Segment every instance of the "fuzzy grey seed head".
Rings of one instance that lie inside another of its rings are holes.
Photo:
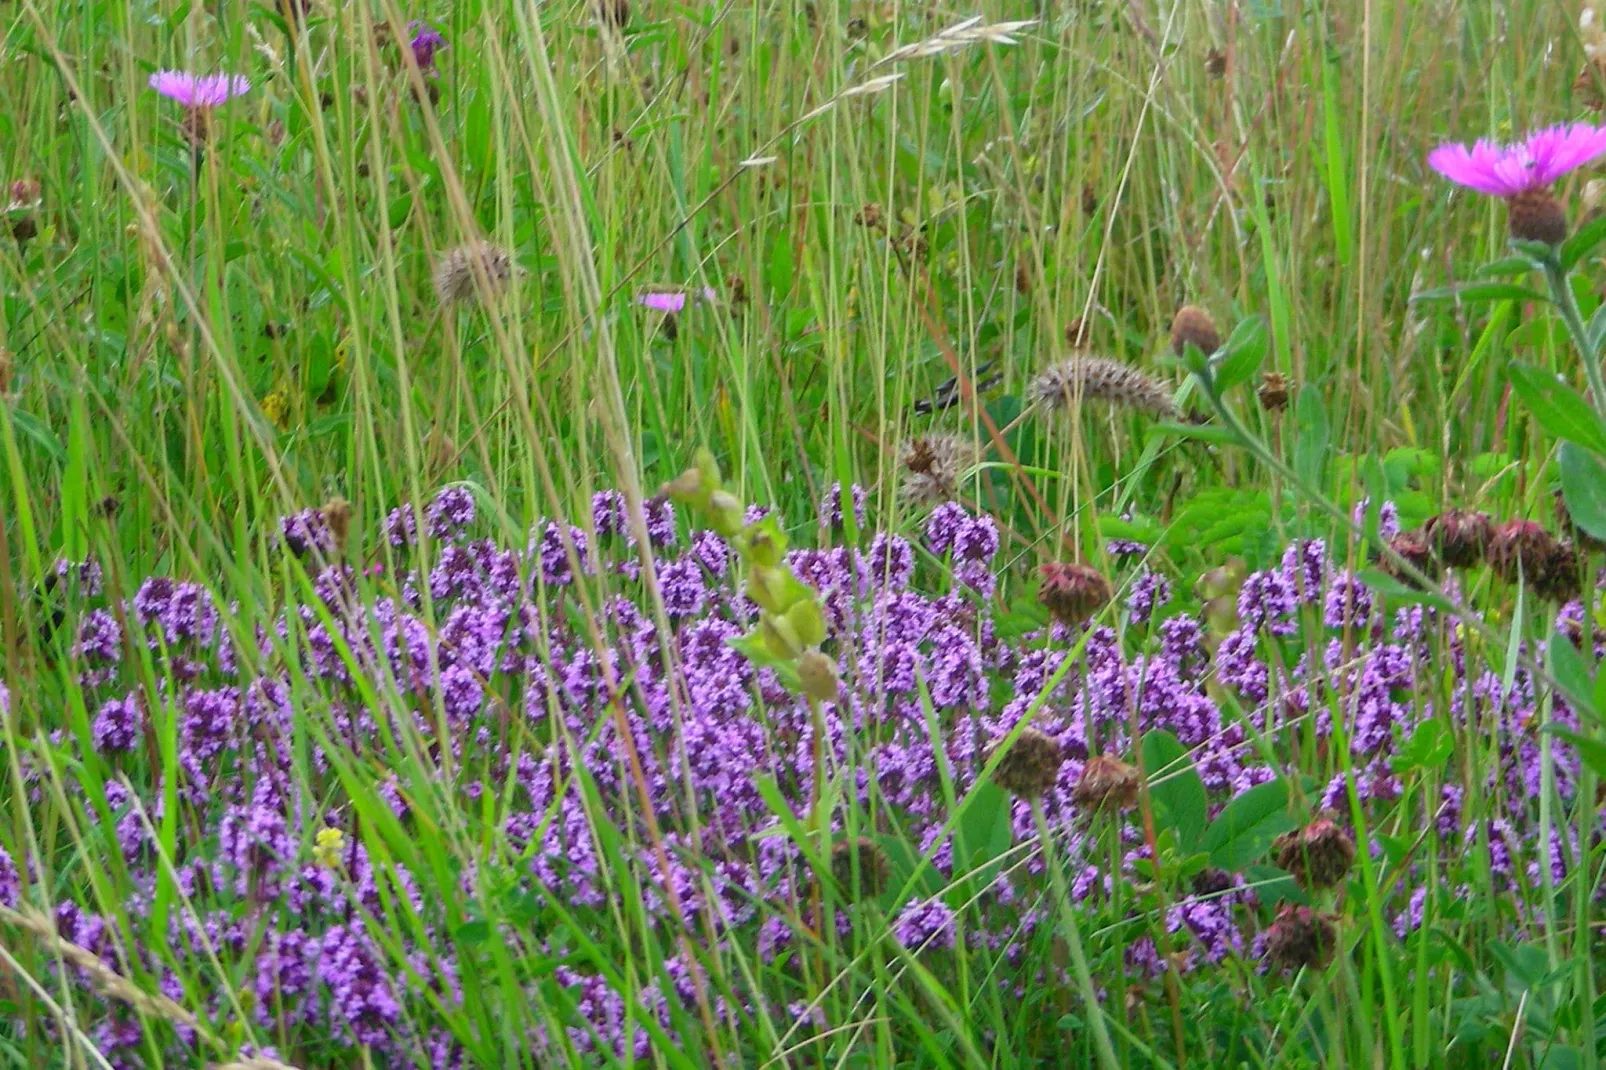
[[[1138,368],[1110,358],[1087,356],[1073,356],[1048,368],[1033,381],[1031,392],[1035,403],[1065,412],[1085,402],[1094,401],[1142,412],[1159,419],[1178,419],[1180,414],[1167,385]]]
[[[957,495],[959,482],[979,458],[974,442],[969,437],[945,433],[929,433],[915,436],[902,442],[899,453],[900,480],[899,491],[904,500],[916,505],[934,505],[953,500]]]
[[[441,257],[435,268],[433,280],[436,293],[442,304],[461,303],[475,298],[480,292],[479,287],[485,285],[487,297],[501,292],[507,288],[516,269],[511,256],[506,250],[488,241],[479,240],[454,248]]]

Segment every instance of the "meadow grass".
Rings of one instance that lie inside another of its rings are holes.
[[[1,249],[0,424],[5,513],[0,528],[0,685],[8,695],[0,841],[22,891],[0,912],[0,1057],[11,1065],[934,1066],[1592,1066],[1600,1061],[1599,814],[1588,746],[1539,730],[1556,719],[1589,737],[1606,705],[1598,590],[1566,610],[1496,569],[1467,568],[1408,640],[1388,630],[1416,597],[1368,572],[1378,613],[1327,610],[1347,571],[1373,569],[1389,533],[1458,507],[1558,526],[1551,498],[1560,435],[1511,392],[1512,362],[1585,386],[1563,322],[1514,291],[1486,301],[1412,301],[1508,254],[1503,207],[1442,183],[1423,162],[1433,145],[1591,117],[1578,9],[1553,3],[1055,3],[958,9],[881,3],[663,4],[195,4],[19,0],[4,9],[0,178],[16,183]],[[822,596],[854,715],[832,719],[767,677],[743,679],[757,736],[705,744],[728,768],[696,768],[684,742],[704,718],[689,633],[702,615],[745,620],[741,540],[697,540],[710,506],[681,502],[674,544],[652,530],[658,493],[708,449],[737,503],[770,509],[794,547],[858,547],[877,573]],[[909,540],[911,583],[983,652],[964,702],[944,697],[930,634],[909,687],[890,700],[887,622],[865,608],[896,569],[890,536]],[[1114,663],[1135,695],[1163,670],[1161,617],[1197,619],[1214,667],[1243,635],[1270,671],[1270,696],[1204,667],[1178,685],[1224,720],[1202,744],[1097,673]],[[936,430],[975,446],[952,493],[998,533],[981,579],[958,548],[932,545],[930,504],[899,494],[905,440]],[[474,673],[473,716],[457,719],[441,658],[505,551],[518,558],[520,662]],[[1175,420],[1108,406],[1033,404],[1036,376],[1080,352],[1137,366],[1180,406]],[[1358,851],[1338,887],[1301,889],[1267,852],[1328,805]],[[1257,355],[1229,391],[1209,396],[1167,337],[1178,308],[1207,308],[1232,352]],[[1081,749],[1044,800],[1008,799],[998,771],[1035,716]],[[1082,559],[1115,582],[1091,629],[1052,624],[1037,602],[1036,565]],[[1243,586],[1319,537],[1329,570],[1280,622],[1244,622]],[[214,110],[204,134],[146,84],[159,67],[247,74],[252,89]],[[1082,761],[1103,748],[1141,767],[1141,797],[1119,814],[1071,803]],[[1409,662],[1410,687],[1383,688],[1399,719],[1363,748],[1353,691],[1388,642]],[[1279,903],[1335,925],[1303,969],[1266,968]],[[474,564],[451,524],[436,538],[388,539],[397,516],[425,525],[446,486],[473,501]],[[261,979],[298,930],[315,941],[304,991]],[[117,622],[115,668],[94,664],[80,628],[95,611]],[[1584,319],[1599,308],[1606,264],[1591,254],[1572,277]],[[682,562],[734,550],[687,611]],[[1227,733],[1238,780],[1192,788]],[[1161,576],[1172,594],[1165,613],[1132,615],[1127,600]],[[1595,210],[1586,171],[1560,187],[1576,226]],[[441,264],[482,239],[507,252],[508,268],[469,254],[443,287]],[[427,68],[410,59],[415,18],[445,37]],[[291,553],[282,519],[300,513],[323,547]],[[118,748],[100,727],[113,700],[139,728]],[[599,530],[594,494],[620,491],[616,530]],[[270,780],[281,828],[248,826]],[[917,790],[888,779],[892,746],[919,772]],[[1269,373],[1290,384],[1286,409],[1256,401]],[[719,823],[726,794],[750,807],[739,835]],[[912,904],[949,912],[918,939]],[[150,576],[194,583],[185,609]],[[1555,660],[1564,629],[1578,635],[1578,662]],[[650,293],[685,296],[676,313],[642,303]],[[949,408],[919,405],[955,377]]]

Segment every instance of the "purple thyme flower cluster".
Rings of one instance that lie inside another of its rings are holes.
[[[459,904],[495,894],[604,924],[625,874],[646,890],[647,923],[662,939],[661,969],[629,995],[558,926],[506,930],[499,938],[562,968],[526,991],[573,1028],[530,1044],[591,1062],[640,1057],[689,1012],[735,1022],[761,1004],[781,1015],[795,992],[711,992],[677,940],[682,932],[779,964],[826,928],[863,938],[873,923],[936,969],[958,945],[1015,964],[1035,937],[1055,931],[1040,855],[953,896],[927,889],[880,906],[881,923],[848,907],[814,917],[815,875],[774,806],[807,813],[818,767],[834,776],[833,836],[847,838],[850,808],[930,858],[945,882],[965,873],[946,830],[945,790],[970,791],[991,747],[1027,719],[1065,758],[1040,800],[1080,911],[1113,911],[1118,882],[1137,879],[1150,854],[1135,821],[1103,840],[1074,793],[1090,756],[1131,754],[1138,734],[1163,728],[1187,747],[1214,814],[1240,793],[1289,773],[1282,757],[1307,744],[1323,754],[1321,804],[1348,815],[1352,793],[1367,813],[1485,859],[1505,892],[1525,903],[1545,865],[1560,874],[1578,851],[1564,838],[1538,845],[1539,691],[1521,669],[1508,683],[1467,650],[1454,622],[1423,606],[1392,609],[1313,541],[1291,545],[1273,567],[1244,577],[1230,622],[1195,612],[1160,574],[1133,565],[1126,630],[1020,626],[999,615],[999,526],[950,502],[933,511],[916,537],[868,533],[858,546],[790,550],[787,564],[822,597],[840,694],[817,711],[731,645],[757,618],[723,541],[707,531],[682,532],[667,500],[644,503],[660,618],[618,493],[596,494],[587,527],[545,519],[522,546],[473,537],[475,498],[447,487],[419,517],[403,506],[384,525],[399,571],[378,582],[310,555],[311,593],[259,627],[197,583],[151,575],[121,607],[79,585],[70,655],[91,719],[89,735],[58,734],[62,770],[95,763],[112,813],[85,809],[85,823],[137,884],[122,915],[99,914],[88,890],[57,889],[63,933],[97,954],[150,943],[116,928],[154,903],[163,870],[155,839],[174,805],[184,849],[171,863],[191,911],[168,911],[170,947],[205,941],[255,991],[254,1022],[283,1058],[350,1062],[359,1044],[395,1064],[460,1065],[465,1054],[428,1009],[461,1001],[465,971],[434,874],[414,873],[346,792],[353,768],[371,776],[387,829],[414,840],[440,834],[434,808],[449,804],[482,850],[454,880]],[[1138,980],[1255,956],[1270,910],[1234,876],[1214,891],[1179,898],[1124,950]],[[1486,820],[1466,820],[1462,784],[1409,793],[1394,761],[1417,728],[1432,719],[1486,737],[1497,760],[1483,773]],[[110,1056],[132,1066],[150,1041],[110,1004],[99,1036]],[[0,904],[20,901],[27,877],[53,868],[0,841]],[[1407,936],[1422,915],[1418,886],[1403,880],[1390,909]],[[1553,740],[1555,786],[1565,802],[1578,787],[1577,757]],[[1027,803],[995,803],[1017,845],[1037,835]],[[281,527],[287,548],[322,546],[313,515],[299,514]],[[155,684],[125,669],[127,650],[150,656]],[[178,992],[191,1005],[222,1011],[217,995]],[[194,1060],[193,1037],[176,1036],[174,1061]],[[148,951],[147,976],[180,982]],[[1550,719],[1575,726],[1576,715],[1557,699]],[[1012,992],[1028,980],[1002,967],[998,980]],[[1341,740],[1355,776],[1336,773]],[[1136,913],[1109,922],[1144,931]]]

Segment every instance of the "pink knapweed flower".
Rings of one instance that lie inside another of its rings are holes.
[[[1525,140],[1507,146],[1482,139],[1470,148],[1461,144],[1444,144],[1433,150],[1427,158],[1428,165],[1451,181],[1487,195],[1505,198],[1510,206],[1510,227],[1514,237],[1557,245],[1566,235],[1566,221],[1560,205],[1550,195],[1547,188],[1562,176],[1606,153],[1606,128],[1580,123],[1554,126],[1530,134]]]
[[[415,61],[422,71],[434,70],[434,57],[437,52],[447,47],[446,38],[426,23],[415,21],[409,24],[409,28],[415,35],[409,42]]]
[[[211,108],[220,106],[233,97],[242,95],[250,90],[250,82],[245,76],[221,74],[203,76],[181,71],[163,70],[152,74],[149,80],[150,87],[159,93],[189,108]]]
[[[676,292],[648,292],[641,294],[638,298],[639,303],[648,308],[656,311],[673,314],[679,313],[684,309],[687,299],[686,293]]]

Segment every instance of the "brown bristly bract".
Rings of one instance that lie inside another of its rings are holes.
[[[1433,552],[1431,543],[1425,529],[1417,529],[1399,533],[1387,541],[1390,548],[1410,565],[1431,579],[1437,579],[1440,569],[1439,561]],[[1416,586],[1415,582],[1400,568],[1391,557],[1383,561],[1383,569],[1390,575],[1409,586]]]
[[[1447,567],[1461,569],[1474,568],[1483,562],[1494,532],[1493,523],[1486,513],[1452,508],[1430,518],[1424,523],[1423,530],[1432,549]]]
[[[1039,567],[1038,602],[1057,620],[1066,625],[1074,627],[1084,623],[1107,604],[1114,596],[1113,588],[1108,579],[1093,566],[1078,562],[1050,562]]]
[[[504,290],[512,278],[515,268],[510,253],[489,241],[479,240],[470,242],[449,251],[440,258],[434,271],[433,282],[438,298],[444,303],[458,303],[476,297],[479,277],[496,293]]]
[[[1014,796],[1029,801],[1043,796],[1054,786],[1065,757],[1063,747],[1039,729],[1028,727],[1023,729],[1012,745],[1003,754],[993,774],[993,781]],[[984,760],[990,762],[1000,742],[989,749]]]
[[[899,493],[906,500],[917,505],[933,505],[952,500],[957,496],[959,482],[980,458],[974,440],[962,435],[938,432],[912,436],[902,444],[899,451],[900,480]]]
[[[1581,587],[1580,564],[1577,552],[1570,541],[1558,539],[1540,525],[1530,521],[1512,520],[1498,526],[1490,542],[1487,555],[1489,563],[1496,574],[1510,584],[1523,579],[1538,596],[1552,601],[1564,602],[1576,596]]]
[[[1339,884],[1352,868],[1356,852],[1356,846],[1350,834],[1329,817],[1318,817],[1304,828],[1278,836],[1273,844],[1273,855],[1277,865],[1291,874],[1302,887],[1307,889],[1325,889]]]
[[[1110,358],[1078,355],[1060,361],[1039,374],[1033,382],[1031,392],[1035,403],[1066,410],[1087,401],[1095,401],[1139,411],[1160,419],[1179,419],[1180,413],[1165,385],[1138,368]]]
[[[1279,372],[1273,371],[1265,373],[1257,392],[1257,398],[1262,409],[1273,414],[1286,410],[1290,397],[1290,385],[1286,376]]]
[[[1567,220],[1564,208],[1548,190],[1530,188],[1507,199],[1509,231],[1514,238],[1556,246],[1560,245],[1567,237]]]
[[[1078,807],[1091,812],[1129,810],[1137,804],[1141,784],[1140,775],[1134,766],[1108,755],[1095,755],[1088,759],[1071,793],[1072,800]]]
[[[1273,923],[1266,933],[1265,955],[1268,962],[1281,970],[1302,968],[1321,969],[1331,962],[1337,946],[1337,928],[1332,919],[1305,906],[1285,903],[1280,909]]]

